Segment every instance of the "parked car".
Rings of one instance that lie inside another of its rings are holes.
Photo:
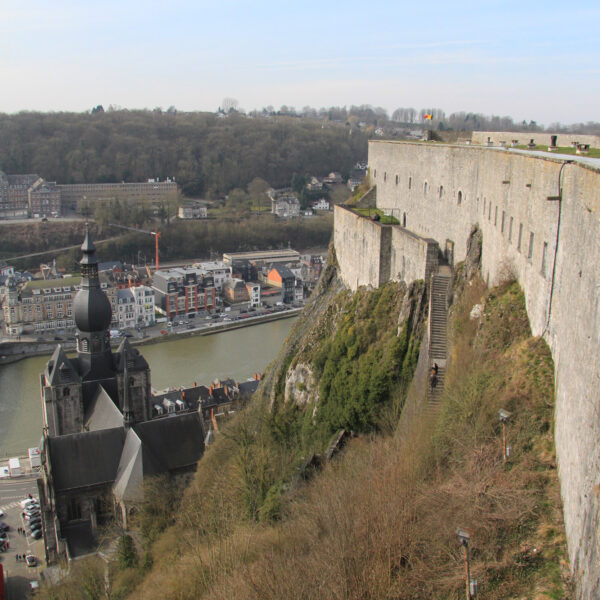
[[[34,530],[35,529],[41,527],[41,517],[37,517],[28,522],[28,526],[30,530]]]
[[[20,501],[20,505],[23,509],[27,508],[28,505],[35,504],[39,505],[39,502],[34,498],[30,497]]]
[[[36,557],[30,554],[25,555],[25,560],[28,567],[34,567],[37,565],[37,561]]]
[[[30,537],[37,540],[38,538],[39,540],[42,536],[42,532],[41,527],[40,529],[36,529],[31,532]]]
[[[3,532],[9,531],[10,530],[10,526],[5,522],[0,522],[0,533]]]
[[[0,518],[5,516],[5,514],[0,508]]]
[[[40,512],[38,511],[37,511],[24,515],[24,519],[29,522],[34,519],[40,517]]]

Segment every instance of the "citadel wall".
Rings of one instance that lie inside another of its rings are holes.
[[[478,223],[483,233],[482,272],[489,285],[499,282],[508,272],[515,274],[523,288],[533,333],[544,337],[551,348],[555,364],[556,399],[555,438],[570,558],[580,598],[600,597],[600,570],[598,546],[599,506],[597,486],[600,480],[600,385],[600,363],[597,359],[600,341],[600,171],[581,164],[571,163],[550,156],[546,158],[478,147],[396,142],[370,141],[369,160],[372,182],[377,188],[377,207],[398,217],[408,230],[391,226],[390,252],[385,251],[384,228],[337,206],[335,214],[335,247],[344,280],[353,289],[361,285],[379,285],[389,279],[422,278],[416,269],[402,269],[401,257],[426,267],[420,254],[423,244],[414,240],[435,240],[442,249],[452,244],[455,262],[465,259],[467,240],[472,227]]]
[[[512,140],[518,140],[518,145],[527,145],[532,138],[537,145],[551,145],[551,135],[557,135],[557,146],[562,147],[570,147],[574,141],[581,144],[588,144],[593,148],[600,148],[600,136],[596,135],[586,134],[560,133],[556,134],[541,132],[508,132],[486,131],[476,131],[472,133],[471,140],[472,144],[486,145],[489,138],[492,143],[498,146],[502,140],[510,146]]]

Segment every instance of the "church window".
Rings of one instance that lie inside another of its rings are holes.
[[[459,191],[458,194],[457,201],[458,205],[461,205],[463,197],[463,195],[462,191]]]
[[[424,195],[427,195],[428,189],[428,182],[426,181],[424,182],[423,191]]]
[[[412,177],[409,177],[408,182],[408,189],[410,190],[412,187]]]
[[[521,250],[521,246],[522,238],[523,226],[521,222],[519,225],[518,239],[517,244],[517,249],[520,253]]]
[[[439,197],[440,199],[443,198],[444,189],[442,184],[441,186],[440,184],[439,191]]]

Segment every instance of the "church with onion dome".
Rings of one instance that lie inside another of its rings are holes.
[[[81,287],[74,298],[73,310],[76,327],[76,357],[69,357],[59,344],[41,375],[41,396],[43,416],[42,461],[43,478],[40,482],[40,499],[42,503],[47,561],[54,562],[61,558],[75,558],[95,550],[98,526],[116,519],[126,529],[132,511],[143,498],[143,482],[146,477],[160,475],[168,477],[176,484],[193,472],[204,450],[204,433],[201,415],[197,411],[153,417],[150,367],[140,352],[125,338],[114,353],[110,345],[111,305],[100,285],[95,248],[87,227],[80,264],[82,276]]]

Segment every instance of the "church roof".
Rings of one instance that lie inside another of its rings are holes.
[[[80,383],[80,377],[77,370],[77,366],[68,358],[61,345],[58,344],[51,358],[48,362],[46,368],[46,376],[48,384],[52,386],[67,383]]]
[[[47,440],[55,492],[61,492],[113,482],[115,479],[125,439],[125,431],[123,427],[78,433],[48,438]]]
[[[123,424],[123,415],[104,388],[100,385],[96,391],[92,400],[85,413],[84,420],[87,430],[92,431],[121,427]]]
[[[166,471],[165,465],[156,460],[152,453],[141,441],[135,430],[129,429],[127,433],[125,443],[118,468],[113,491],[118,498],[127,501],[139,501],[143,499],[143,480],[145,476],[155,475]]]
[[[146,360],[137,348],[132,347],[127,337],[125,337],[119,345],[115,358],[118,372],[124,372],[125,360],[127,360],[127,365],[128,371],[136,371],[148,369],[149,366]]]
[[[171,472],[195,465],[201,457],[204,449],[203,440],[204,436],[202,422],[199,413],[191,412],[152,420],[136,424],[134,428],[141,441],[156,458]]]

